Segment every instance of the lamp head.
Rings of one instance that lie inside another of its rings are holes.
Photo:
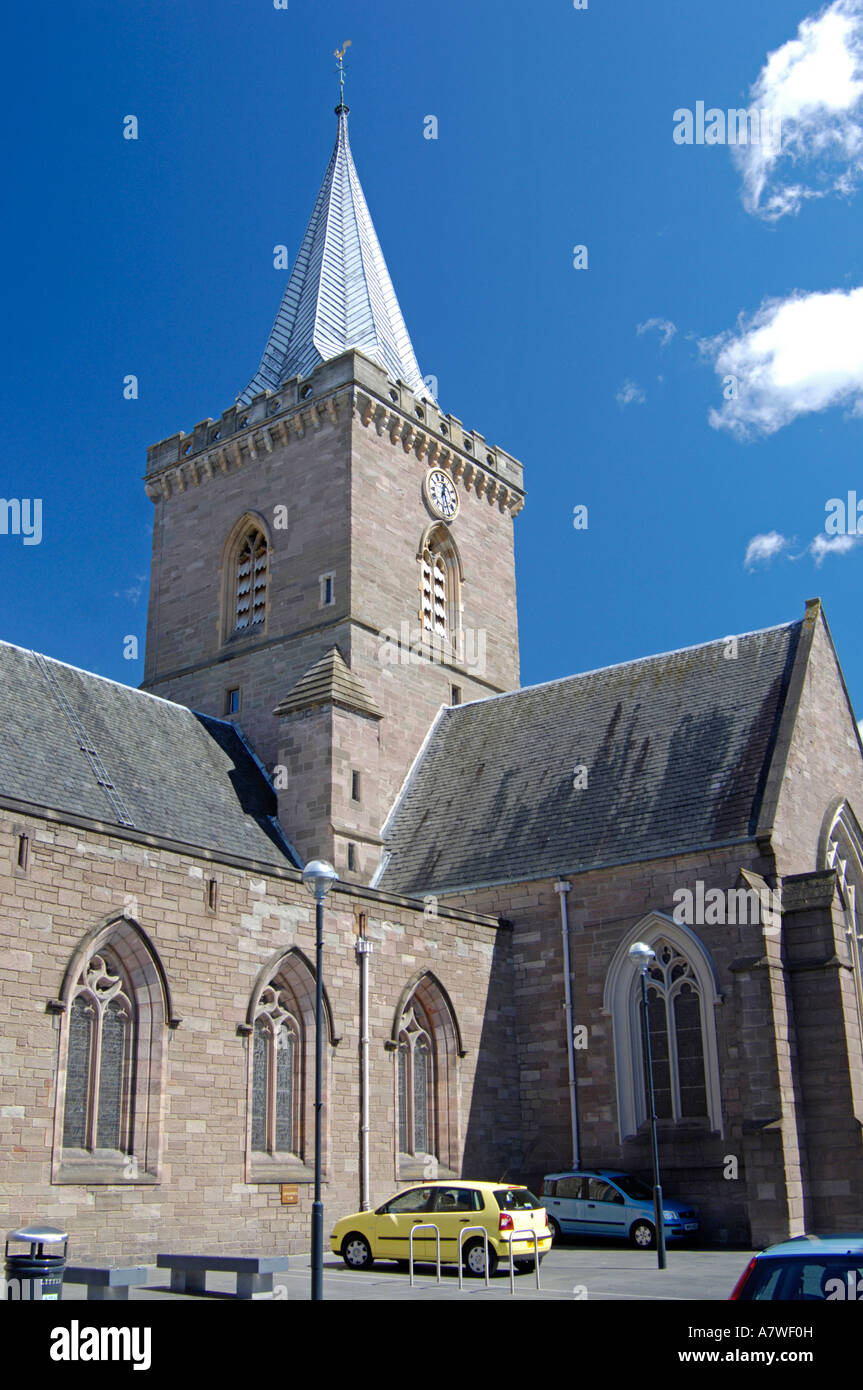
[[[643,942],[636,942],[630,948],[628,954],[633,963],[643,976],[645,974],[651,961],[655,958],[655,953],[650,946]]]
[[[323,902],[334,882],[338,881],[338,876],[332,865],[322,860],[312,860],[307,863],[302,874],[302,879],[310,894],[315,898],[316,902]]]

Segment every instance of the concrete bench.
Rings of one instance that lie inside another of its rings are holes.
[[[222,1255],[187,1255],[157,1254],[156,1267],[170,1270],[170,1292],[182,1294],[206,1294],[206,1276],[208,1271],[236,1274],[236,1298],[241,1299],[273,1297],[273,1274],[288,1271],[289,1257],[265,1257]]]
[[[111,1301],[128,1300],[130,1287],[146,1285],[149,1270],[143,1266],[125,1267],[101,1265],[82,1266],[71,1265],[66,1267],[64,1274],[64,1283],[73,1284],[83,1284],[87,1286],[87,1300]]]

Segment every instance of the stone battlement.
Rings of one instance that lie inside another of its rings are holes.
[[[196,425],[190,435],[182,431],[148,448],[145,479],[151,499],[185,487],[241,461],[240,452],[244,447],[253,461],[259,452],[271,452],[275,441],[288,439],[288,428],[300,438],[307,428],[319,428],[325,414],[337,419],[337,398],[346,386],[359,386],[364,425],[372,418],[396,439],[400,437],[407,451],[421,439],[419,454],[440,455],[443,467],[447,456],[460,457],[475,475],[487,474],[498,483],[498,492],[511,498],[516,511],[524,500],[522,464],[499,447],[489,446],[481,434],[466,429],[456,417],[442,414],[435,406],[419,398],[403,383],[393,383],[382,368],[355,349],[318,366],[310,377],[289,379],[277,392],[263,391],[245,405],[233,405],[216,420],[208,418]]]

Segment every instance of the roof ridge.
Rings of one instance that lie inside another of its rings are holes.
[[[489,704],[495,701],[512,698],[519,695],[629,666],[634,666],[708,648],[726,642],[732,637],[739,640],[768,633],[785,631],[800,625],[802,620],[798,619],[739,634],[728,633],[723,637],[662,652],[613,663],[541,682],[469,701],[464,701],[461,705],[448,707],[448,713],[456,714],[461,710],[472,706]]]
[[[188,710],[188,707],[137,687],[131,686],[119,681],[85,669],[42,652],[0,639],[0,645],[33,657],[42,659],[55,665],[60,666],[86,676],[94,680],[110,684],[136,695],[163,703],[178,709]]]

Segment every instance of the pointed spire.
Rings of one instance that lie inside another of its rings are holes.
[[[320,362],[330,360],[355,347],[380,365],[393,380],[403,380],[417,396],[434,403],[434,397],[424,383],[376,235],[351,154],[347,122],[348,108],[340,99],[336,143],[262,359],[256,375],[237,399],[242,405],[264,390],[276,391],[291,376],[308,376]]]

